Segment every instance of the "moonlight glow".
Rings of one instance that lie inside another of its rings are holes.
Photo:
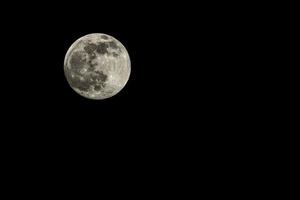
[[[113,96],[122,90],[122,89],[126,84],[129,78],[131,69],[130,59],[127,51],[123,45],[116,39],[106,34],[94,33],[81,37],[72,44],[66,54],[64,62],[64,70],[66,78],[70,86],[79,94],[90,99],[105,99]]]

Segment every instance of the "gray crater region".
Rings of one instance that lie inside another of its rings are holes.
[[[94,33],[81,37],[73,43],[66,54],[64,62],[64,70],[66,78],[70,86],[79,94],[90,99],[105,99],[114,96],[123,89],[129,79],[131,68],[130,58],[126,49],[118,40],[106,34]]]

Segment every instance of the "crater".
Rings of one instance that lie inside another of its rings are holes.
[[[106,40],[110,38],[109,37],[105,35],[101,35],[101,38]]]
[[[118,57],[120,55],[116,53],[117,52],[112,52],[113,57]]]
[[[89,53],[91,54],[87,54],[89,55],[89,59],[92,60],[96,59],[96,57],[97,57],[95,53]]]

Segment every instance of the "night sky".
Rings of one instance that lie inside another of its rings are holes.
[[[102,1],[92,5],[71,3],[64,6],[60,3],[20,3],[21,12],[14,10],[12,5],[0,9],[12,11],[7,14],[1,13],[2,35],[2,47],[1,82],[2,86],[1,103],[1,113],[4,117],[5,136],[18,143],[37,145],[42,149],[49,148],[56,152],[70,148],[79,151],[77,148],[89,149],[107,147],[107,151],[128,150],[138,153],[147,152],[157,152],[161,149],[172,149],[176,151],[180,149],[196,148],[198,143],[205,145],[216,143],[233,138],[225,134],[226,130],[237,131],[244,122],[242,116],[252,105],[247,102],[252,98],[247,92],[250,85],[246,84],[251,64],[250,53],[242,48],[252,42],[248,35],[252,30],[242,25],[249,23],[247,18],[240,17],[245,10],[235,10],[231,5],[219,4],[203,5],[194,3],[184,4],[173,2],[169,4],[153,3],[111,3]],[[131,59],[131,76],[125,88],[112,98],[96,101],[84,98],[74,92],[67,83],[63,68],[65,54],[72,43],[80,37],[90,33],[105,33],[115,37],[126,47]]]

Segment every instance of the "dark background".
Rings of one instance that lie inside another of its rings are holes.
[[[183,4],[174,2],[165,5],[157,3],[100,2],[92,4],[83,2],[66,4],[40,2],[17,4],[18,10],[10,6],[0,8],[11,12],[1,12],[2,34],[2,63],[1,80],[2,84],[1,107],[3,137],[10,138],[2,141],[12,148],[8,151],[32,152],[28,155],[40,155],[40,158],[61,158],[62,161],[79,155],[85,157],[100,155],[112,158],[127,155],[126,159],[138,160],[157,159],[164,161],[180,156],[188,163],[199,150],[207,157],[215,152],[219,155],[225,150],[239,152],[229,144],[244,146],[247,140],[239,133],[251,130],[251,121],[245,116],[257,100],[251,96],[250,74],[255,70],[252,59],[258,53],[249,51],[257,33],[251,27],[251,20],[247,14],[247,6],[241,5],[238,10],[233,4],[221,3],[204,4],[188,3]],[[84,35],[97,32],[111,35],[118,39],[128,50],[131,60],[131,76],[125,88],[114,97],[100,101],[86,99],[75,93],[69,86],[64,76],[63,66],[65,53],[73,42]]]
[[[97,191],[97,196],[102,195],[102,191],[113,191],[109,195],[138,196],[139,191],[144,196],[163,196],[156,193],[165,193],[165,197],[172,195],[185,197],[207,191],[211,195],[237,195],[239,191],[245,195],[266,190],[267,181],[277,183],[277,172],[273,173],[274,166],[279,166],[278,161],[272,166],[264,165],[273,157],[280,155],[267,145],[281,146],[276,142],[270,141],[275,137],[268,124],[268,114],[276,113],[277,104],[270,111],[266,109],[273,101],[264,99],[274,84],[267,80],[275,65],[270,66],[267,47],[275,48],[277,39],[271,39],[272,33],[265,32],[273,17],[264,11],[272,10],[271,4],[265,6],[259,4],[218,2],[204,3],[185,1],[164,1],[138,2],[96,1],[66,2],[24,1],[8,4],[0,3],[1,50],[0,79],[1,88],[0,99],[0,149],[1,179],[4,184],[2,191],[12,190],[9,195],[38,196],[38,192],[48,196],[60,192],[78,196],[83,192],[84,199]],[[65,53],[73,42],[84,35],[97,32],[112,35],[124,44],[131,58],[131,76],[125,88],[114,97],[101,101],[95,101],[83,98],[70,88],[64,76],[63,66]]]

